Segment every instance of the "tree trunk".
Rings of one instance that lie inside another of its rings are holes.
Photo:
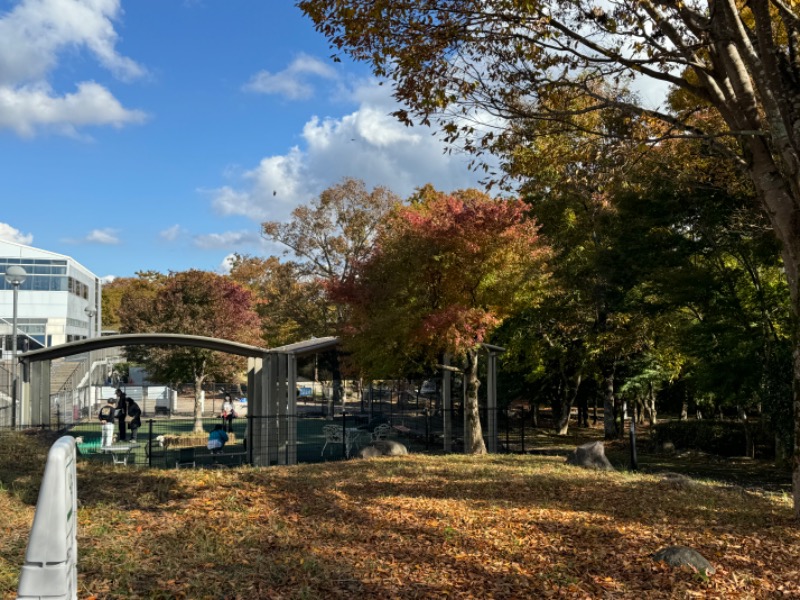
[[[755,458],[754,440],[746,412],[743,406],[739,405],[737,408],[738,419],[743,423],[745,436],[745,444],[744,455],[750,458]]]
[[[604,425],[604,435],[605,439],[612,439],[616,437],[617,433],[614,411],[615,406],[614,379],[614,369],[610,366],[604,374],[603,388],[604,396],[604,413],[603,417]]]
[[[648,397],[649,419],[651,427],[657,425],[657,418],[656,399],[653,390],[652,382],[649,385]]]
[[[787,465],[787,460],[788,458],[785,444],[780,434],[776,433],[775,436],[775,466],[779,468],[785,468]]]
[[[800,346],[796,337],[794,344],[793,355],[793,372],[794,370],[793,385],[794,442],[792,461],[792,470],[793,492],[794,512],[795,518],[800,519]]]
[[[576,402],[578,409],[578,426],[587,428],[589,427],[588,406],[588,399],[586,395],[582,394]]]
[[[467,352],[466,366],[464,372],[464,379],[466,384],[465,415],[464,454],[486,454],[486,447],[483,439],[479,413],[478,396],[478,391],[480,384],[477,374],[478,370],[478,347]]]
[[[684,387],[683,398],[681,408],[680,421],[688,421],[689,401],[688,396],[688,392]]]
[[[204,375],[196,375],[195,380],[194,415],[193,433],[203,433],[204,431],[202,419],[203,413],[203,404],[201,396],[202,392],[202,387],[205,377]]]
[[[564,378],[560,391],[558,400],[559,404],[559,411],[555,424],[554,422],[555,429],[558,435],[566,435],[568,431],[571,414],[571,410],[574,405],[578,395],[582,379],[582,374],[576,374],[573,382],[573,386],[571,389],[568,379]],[[580,426],[580,410],[578,414]]]
[[[554,424],[557,435],[565,435],[568,433],[569,421],[571,414],[571,403],[569,399],[562,396],[560,400],[559,415]]]
[[[797,278],[800,267],[800,227],[798,206],[800,202],[798,195],[800,187],[797,177],[796,163],[797,153],[790,153],[795,162],[783,160],[784,173],[775,162],[775,158],[766,140],[757,135],[747,139],[748,160],[748,170],[768,216],[775,234],[781,243],[781,255],[790,293],[792,311],[796,320],[800,315],[800,283]],[[795,327],[793,342],[793,408],[794,442],[792,461],[793,501],[795,518],[800,519],[800,337]],[[790,130],[783,129],[784,141],[788,140],[787,134]],[[788,148],[792,144],[783,144]]]

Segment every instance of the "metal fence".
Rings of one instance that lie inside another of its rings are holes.
[[[387,403],[383,412],[376,402],[370,412],[345,412],[329,417],[310,406],[293,418],[285,416],[242,416],[229,422],[217,416],[198,419],[178,417],[143,418],[134,442],[130,429],[123,430],[115,423],[113,445],[102,448],[102,425],[95,416],[78,420],[69,424],[54,422],[42,429],[64,432],[77,438],[79,455],[85,460],[143,467],[166,468],[232,466],[252,464],[261,466],[343,460],[358,456],[360,450],[380,439],[387,439],[404,445],[412,453],[443,453],[446,446],[444,436],[444,415],[441,410],[421,405],[418,410],[400,410]],[[497,437],[493,442],[487,427],[490,416],[483,407],[480,414],[485,444],[501,452],[524,453],[531,449],[533,430],[528,415],[499,409],[493,419],[497,424]],[[457,406],[449,414],[451,425],[450,452],[463,452],[464,426],[463,414]],[[209,434],[220,425],[230,438],[219,453],[208,448]],[[290,428],[296,433],[289,435]]]

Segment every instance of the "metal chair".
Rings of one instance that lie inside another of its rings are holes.
[[[374,442],[380,440],[385,440],[388,436],[391,430],[391,425],[388,423],[383,423],[378,425],[372,430],[371,435],[371,441]]]
[[[325,437],[325,443],[322,449],[321,456],[324,456],[324,452],[328,444],[343,444],[343,430],[341,426],[330,424],[323,426],[323,433]]]

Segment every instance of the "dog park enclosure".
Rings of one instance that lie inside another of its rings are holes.
[[[248,428],[246,436],[249,463],[258,466],[297,463],[297,435],[298,409],[297,378],[299,358],[336,349],[340,341],[335,337],[317,338],[272,349],[257,347],[213,338],[175,334],[126,334],[89,339],[21,354],[22,370],[22,387],[20,411],[20,424],[32,427],[49,426],[51,406],[50,387],[50,364],[52,360],[107,348],[140,345],[167,345],[197,347],[247,357],[247,380]],[[485,345],[488,361],[486,440],[489,452],[497,451],[496,387],[497,355],[503,348]],[[451,409],[451,375],[456,369],[444,363],[441,367],[442,377],[442,427],[443,451],[452,451],[453,415]]]

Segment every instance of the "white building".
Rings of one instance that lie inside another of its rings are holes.
[[[19,351],[50,346],[97,336],[101,329],[101,286],[99,278],[71,257],[0,239],[0,345],[4,358],[9,358],[12,346],[13,292],[11,284],[7,283],[4,276],[7,268],[12,265],[21,266],[27,273],[27,277],[19,287],[17,316],[18,330],[17,346]]]

